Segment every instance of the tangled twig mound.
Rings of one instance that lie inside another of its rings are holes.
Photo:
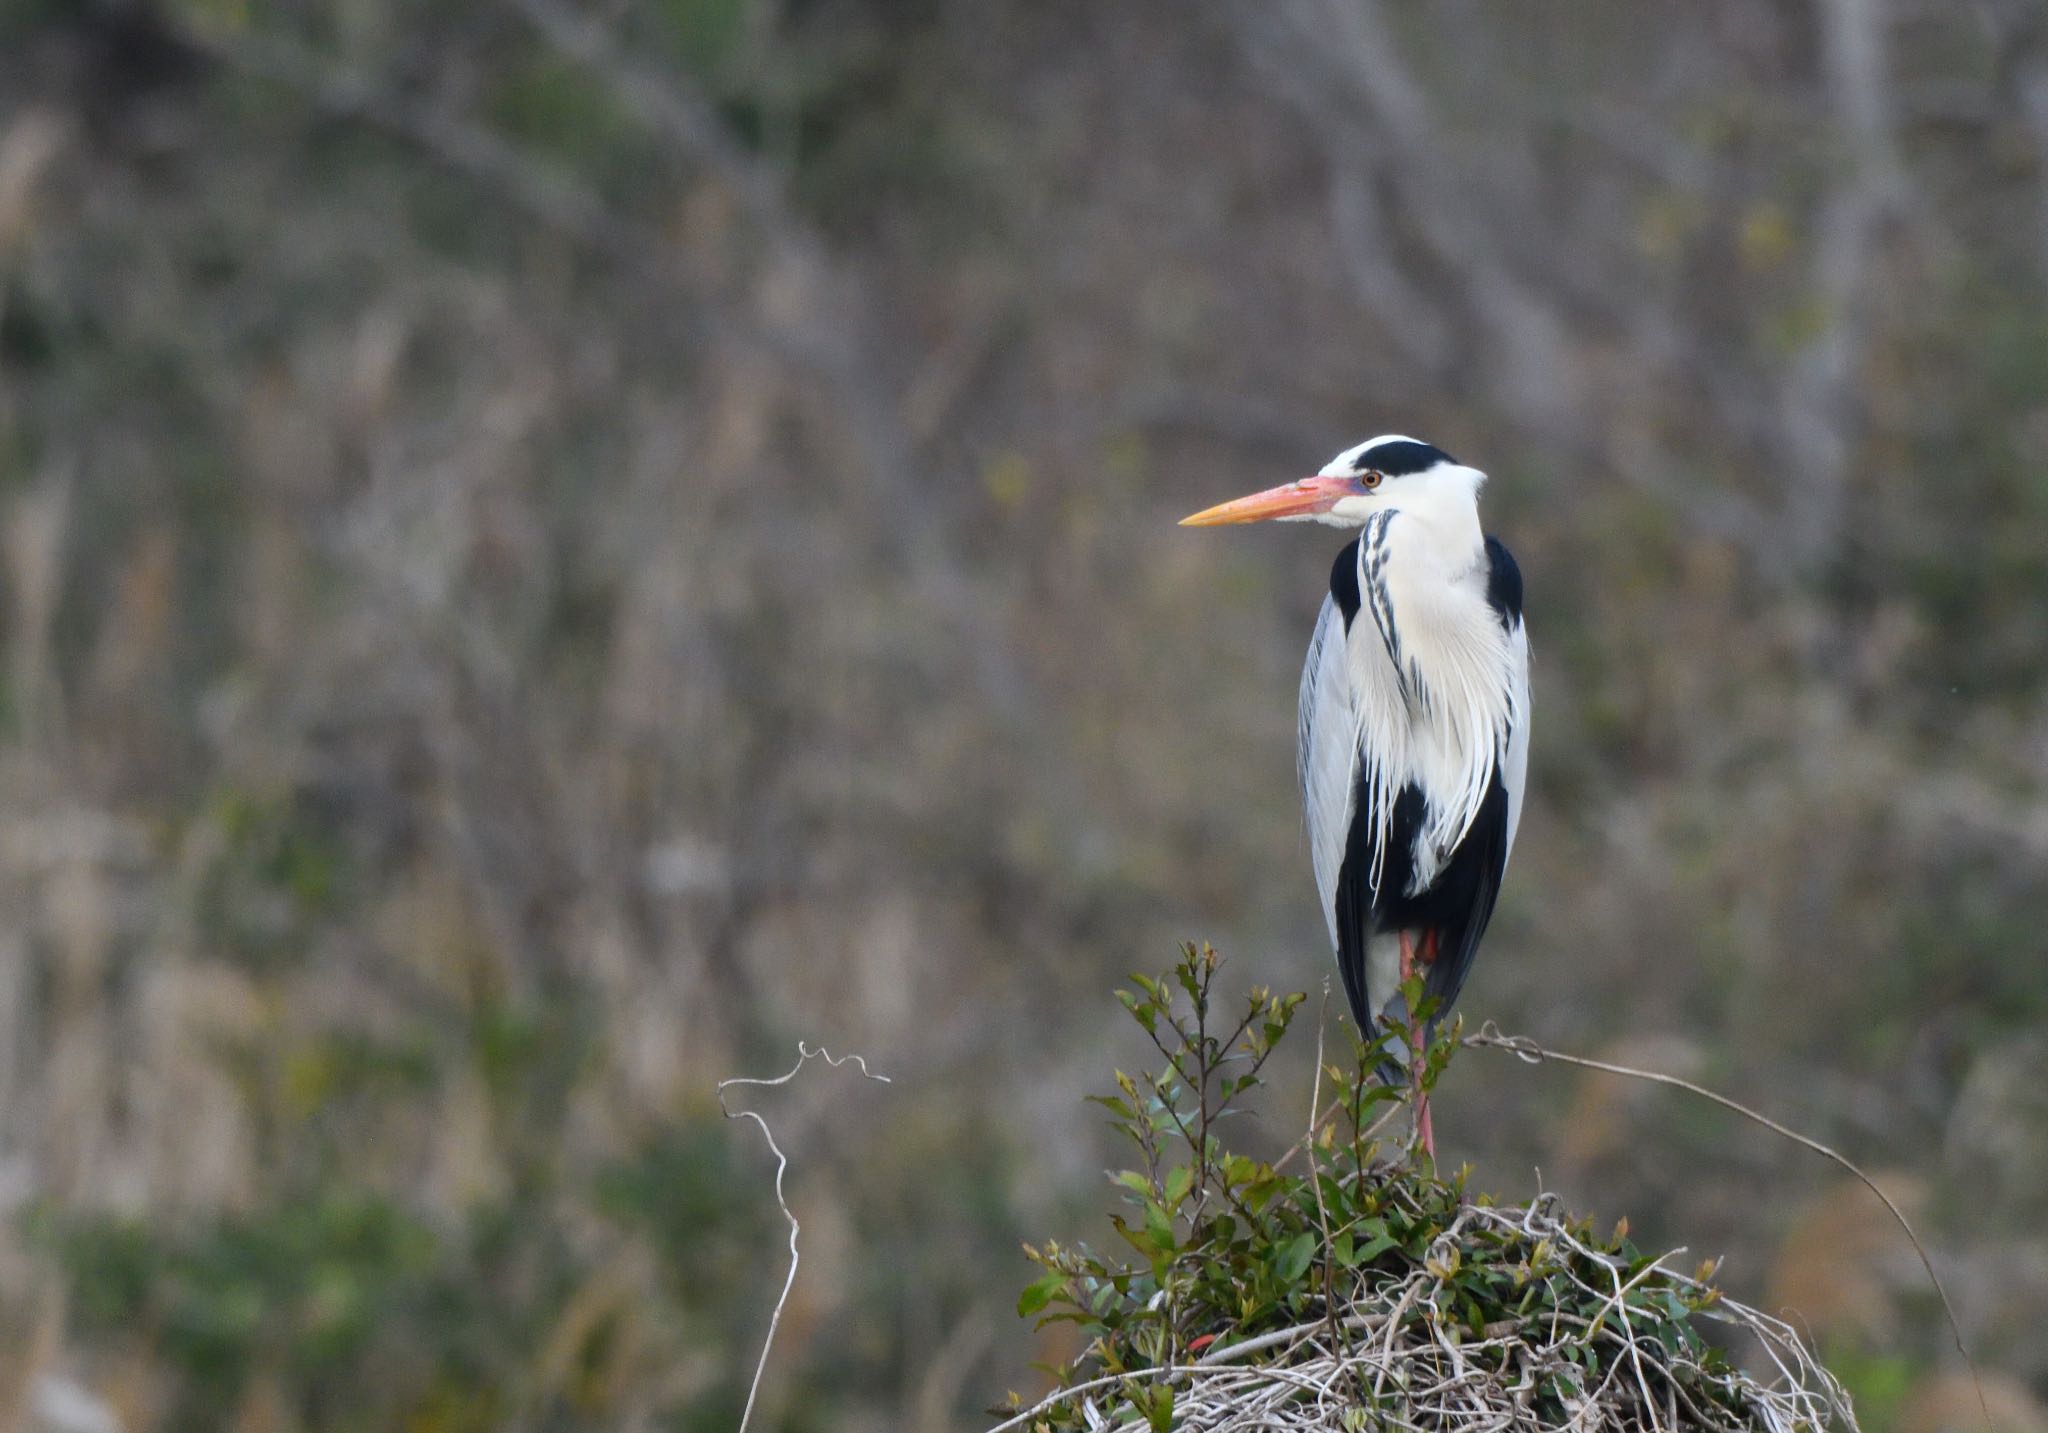
[[[1138,1166],[1112,1175],[1131,1213],[1111,1215],[1119,1247],[1026,1247],[1044,1273],[1019,1299],[1019,1313],[1076,1324],[1088,1340],[1053,1394],[1028,1409],[1015,1399],[991,1433],[1150,1430],[1572,1429],[1616,1433],[1856,1433],[1850,1398],[1784,1323],[1728,1299],[1710,1283],[1711,1263],[1685,1273],[1635,1248],[1624,1223],[1605,1235],[1563,1213],[1554,1195],[1507,1208],[1438,1177],[1401,1147],[1382,1159],[1379,1131],[1402,1114],[1402,1093],[1373,1083],[1383,1051],[1355,1048],[1350,1062],[1322,1065],[1306,1133],[1271,1163],[1226,1150],[1214,1131],[1257,1079],[1303,998],[1254,991],[1242,1015],[1217,1020],[1210,996],[1216,957],[1190,949],[1176,969],[1123,998],[1167,1063],[1154,1075],[1117,1075],[1118,1093],[1097,1099],[1136,1151]],[[1414,1074],[1426,1089],[1448,1060],[1456,1036],[1447,1034]],[[1420,1019],[1429,1016],[1419,988],[1409,994]]]
[[[1084,1381],[1004,1426],[1035,1429],[1342,1430],[1387,1426],[1465,1430],[1563,1428],[1639,1433],[1856,1430],[1850,1398],[1783,1322],[1720,1296],[1702,1281],[1664,1268],[1661,1260],[1625,1259],[1586,1240],[1545,1195],[1520,1210],[1465,1204],[1419,1259],[1384,1262],[1369,1269],[1337,1306],[1344,1310],[1232,1342],[1210,1344],[1193,1361]],[[1534,1296],[1514,1301],[1526,1311],[1485,1322],[1466,1285],[1475,1261]],[[1733,1364],[1729,1349],[1741,1350],[1755,1375]],[[1125,1387],[1135,1381],[1149,1386],[1132,1400]]]

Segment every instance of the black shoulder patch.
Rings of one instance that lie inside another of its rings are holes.
[[[1489,535],[1485,539],[1485,548],[1489,561],[1487,601],[1499,616],[1504,626],[1510,629],[1522,618],[1524,593],[1522,576],[1513,556],[1499,540]]]
[[[1397,477],[1425,471],[1440,463],[1455,463],[1450,455],[1430,444],[1407,438],[1377,444],[1360,454],[1354,463],[1354,472],[1378,471],[1389,477]]]
[[[1354,539],[1339,552],[1332,567],[1330,578],[1330,594],[1340,610],[1347,633],[1361,605],[1361,596],[1358,577],[1358,541]]]

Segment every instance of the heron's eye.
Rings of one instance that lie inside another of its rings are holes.
[[[1384,479],[1384,475],[1380,471],[1374,470],[1367,470],[1359,474],[1359,480],[1366,489],[1371,490],[1380,486]]]

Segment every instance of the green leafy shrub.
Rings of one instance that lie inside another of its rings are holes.
[[[1447,1426],[1507,1417],[1515,1426],[1561,1427],[1590,1417],[1623,1428],[1854,1428],[1848,1397],[1783,1325],[1736,1304],[1709,1283],[1711,1264],[1683,1276],[1633,1245],[1625,1221],[1603,1236],[1544,1196],[1517,1208],[1468,1191],[1464,1175],[1443,1180],[1410,1142],[1381,1140],[1407,1091],[1375,1082],[1372,1070],[1389,1052],[1354,1039],[1350,1058],[1320,1068],[1314,1122],[1290,1151],[1272,1163],[1229,1150],[1215,1132],[1253,1088],[1305,999],[1254,988],[1240,1016],[1218,1019],[1215,952],[1188,946],[1174,970],[1119,997],[1165,1061],[1148,1076],[1116,1075],[1117,1094],[1096,1097],[1138,1158],[1112,1176],[1127,1209],[1110,1217],[1120,1245],[1025,1247],[1043,1272],[1020,1296],[1019,1314],[1076,1324],[1089,1340],[1048,1401],[999,1425],[1052,1433],[1068,1429],[1209,1427],[1256,1413],[1260,1428]],[[1775,1373],[1770,1383],[1744,1375],[1726,1351],[1730,1333],[1760,1345]],[[1430,1089],[1458,1044],[1455,1024],[1431,1041],[1415,1084]],[[1430,1016],[1417,981],[1406,992],[1419,1021]],[[1384,1039],[1403,1050],[1411,1032],[1397,1023]]]

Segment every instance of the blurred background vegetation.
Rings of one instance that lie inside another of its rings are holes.
[[[782,1232],[757,1131],[717,1119],[715,1079],[784,1069],[798,1037],[866,1053],[893,1086],[816,1070],[762,1100],[787,1148],[808,1248],[757,1426],[801,1430],[949,1430],[1071,1349],[1014,1321],[1021,1237],[1096,1232],[1104,1133],[1078,1097],[1138,1058],[1108,987],[1209,937],[1240,980],[1317,990],[1329,964],[1292,792],[1293,684],[1335,539],[1317,531],[1180,532],[1185,511],[1300,473],[1370,433],[1416,432],[1493,473],[1486,511],[1527,572],[1539,701],[1529,810],[1498,920],[1462,1008],[1555,1044],[1704,1078],[1878,1167],[1928,1230],[2011,1433],[2048,1419],[2048,12],[2037,1],[1133,0],[0,0],[0,1425],[52,1429],[731,1429],[780,1278]],[[1448,1074],[1438,1109],[1445,1154],[1516,1198],[1542,1182],[1654,1243],[1722,1255],[1736,1296],[1794,1311],[1855,1388],[1871,1433],[1928,1433],[1969,1421],[1930,1292],[1873,1201],[1794,1148],[1671,1097],[1472,1052]],[[1305,1107],[1308,1058],[1272,1070],[1274,1112]]]

